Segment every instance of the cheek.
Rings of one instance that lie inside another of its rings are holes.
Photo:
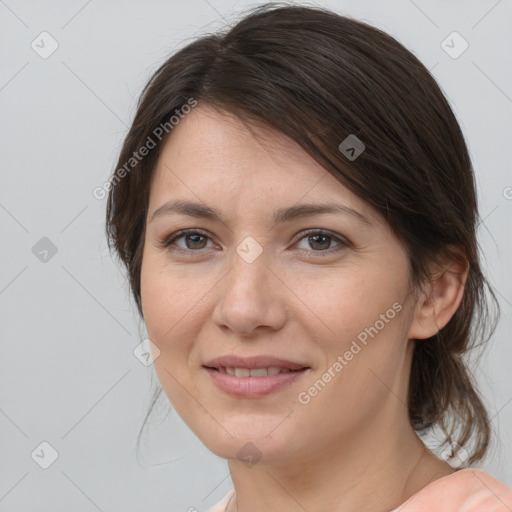
[[[317,335],[312,338],[319,340],[326,339],[326,346],[331,347],[337,344],[348,344],[362,332],[378,323],[377,327],[379,332],[384,324],[388,331],[388,325],[397,323],[397,318],[401,316],[392,305],[396,303],[403,305],[407,291],[407,281],[405,268],[401,269],[398,264],[392,272],[384,262],[361,261],[348,263],[342,268],[327,268],[323,270],[313,269],[298,276],[288,275],[289,282],[294,282],[293,291],[301,302],[305,315],[301,315],[303,322],[307,322],[311,335],[316,329]],[[384,320],[380,319],[384,314]]]
[[[402,320],[396,316],[378,332],[367,327],[360,330],[348,326],[345,330],[346,334],[334,343],[324,345],[326,362],[305,385],[297,405],[297,412],[309,421],[313,418],[323,417],[321,429],[334,435],[345,434],[364,425],[371,424],[372,418],[376,417],[383,406],[390,401],[400,400],[401,389],[405,389],[404,376],[406,345],[402,340]],[[365,335],[357,338],[358,331]],[[370,327],[375,327],[373,322]],[[359,340],[364,339],[364,343]]]
[[[368,265],[363,268],[346,268],[342,271],[332,272],[324,279],[302,279],[298,294],[314,313],[309,312],[302,320],[308,335],[320,348],[324,355],[322,367],[318,369],[315,379],[324,377],[328,382],[324,389],[319,382],[322,396],[310,401],[327,408],[332,400],[342,401],[341,409],[348,414],[375,403],[383,393],[389,393],[386,385],[392,382],[401,371],[407,346],[406,332],[410,314],[404,304],[407,294],[407,284],[406,273],[397,270],[392,274],[380,265]]]
[[[196,285],[192,287],[189,280],[184,279],[178,268],[170,268],[165,259],[165,255],[149,249],[144,254],[141,271],[141,297],[146,325],[157,341],[163,342],[173,337],[180,323],[187,323],[189,316],[194,314],[194,306],[202,296]]]
[[[198,322],[191,321],[194,312],[189,309],[186,293],[181,293],[177,281],[171,277],[170,273],[163,271],[161,266],[153,265],[149,256],[144,262],[141,273],[141,297],[144,310],[144,319],[149,339],[155,344],[159,352],[154,362],[154,367],[162,388],[175,409],[182,418],[186,419],[190,406],[187,402],[188,394],[183,392],[184,388],[194,395],[194,383],[190,376],[189,361],[195,335],[194,329]]]
[[[155,360],[154,365],[160,379],[167,391],[174,386],[175,382],[171,375],[181,381],[186,378],[186,373],[192,342],[196,334],[194,330],[198,323],[193,321],[194,315],[193,303],[189,305],[192,299],[190,289],[184,286],[156,260],[149,255],[145,254],[141,271],[141,296],[144,312],[144,319],[148,335],[151,341],[158,347],[159,355]]]

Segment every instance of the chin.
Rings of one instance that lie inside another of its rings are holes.
[[[208,429],[208,432],[197,432],[198,437],[209,450],[221,458],[240,461],[249,467],[255,464],[271,464],[282,463],[285,458],[295,451],[294,445],[298,442],[297,438],[284,429],[280,432],[274,431],[279,422],[274,421],[271,425],[263,425],[257,430],[254,425],[254,421],[248,418],[246,422],[241,422],[236,425],[232,423],[224,429],[216,424],[215,429]]]

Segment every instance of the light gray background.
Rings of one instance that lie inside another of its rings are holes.
[[[254,2],[221,0],[151,1],[60,1],[48,2],[0,0],[1,65],[0,70],[1,154],[0,223],[2,229],[0,279],[1,336],[0,381],[0,511],[187,511],[191,506],[202,512],[220,499],[231,486],[226,462],[208,452],[174,413],[166,418],[166,396],[157,411],[138,460],[134,443],[151,398],[153,368],[143,366],[132,353],[145,334],[135,314],[122,273],[110,259],[104,236],[105,200],[94,199],[92,191],[108,179],[143,85],[168,54],[204,32],[215,30]],[[511,376],[512,246],[510,232],[512,209],[512,178],[510,163],[512,96],[511,33],[512,9],[511,1],[436,1],[388,0],[384,2],[332,0],[317,3],[368,22],[390,33],[417,55],[434,74],[451,103],[468,140],[478,180],[482,221],[479,233],[490,277],[498,291],[503,313],[500,327],[489,346],[478,380],[489,404],[494,426],[500,438],[483,468],[512,486],[512,380]],[[469,49],[455,60],[441,48],[441,42],[455,30],[469,42]],[[42,31],[48,31],[60,46],[48,59],[42,59],[30,46]],[[60,454],[48,469],[41,469],[30,454],[45,440]],[[36,258],[31,249],[42,237],[48,237],[59,251],[45,263]]]

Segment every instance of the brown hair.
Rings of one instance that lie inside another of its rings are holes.
[[[122,178],[113,173],[107,205],[107,238],[128,271],[131,290],[141,317],[140,278],[150,183],[165,136],[127,173],[126,163],[150,138],[154,141],[156,128],[168,122],[171,115],[192,99],[233,114],[246,121],[259,122],[279,130],[297,142],[343,184],[383,215],[408,252],[412,282],[418,286],[429,277],[428,264],[458,246],[470,265],[462,302],[448,324],[434,336],[415,344],[407,405],[411,424],[419,434],[440,426],[448,443],[458,442],[468,453],[470,463],[483,458],[490,441],[490,422],[463,355],[489,339],[495,328],[490,319],[486,288],[499,315],[497,299],[481,270],[476,235],[478,216],[473,170],[465,140],[453,112],[436,81],[420,61],[391,36],[368,24],[316,7],[270,4],[256,7],[231,28],[216,34],[203,36],[176,52],[157,69],[141,93],[133,122],[124,142],[116,168],[125,167]],[[351,162],[337,147],[351,133],[365,144],[365,151]]]

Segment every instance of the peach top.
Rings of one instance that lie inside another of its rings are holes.
[[[469,468],[460,470],[452,474],[438,479],[423,488],[412,496],[397,508],[389,512],[512,512],[512,489],[483,470]],[[213,507],[207,512],[224,512],[228,502],[234,493],[233,488]]]

